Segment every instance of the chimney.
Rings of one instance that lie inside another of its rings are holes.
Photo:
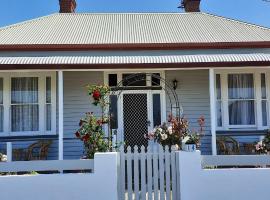
[[[185,12],[200,12],[200,4],[201,0],[182,0],[181,4],[180,4],[179,8],[184,8],[185,10]]]
[[[59,0],[60,10],[59,12],[62,13],[74,13],[77,5],[76,2],[76,0]]]

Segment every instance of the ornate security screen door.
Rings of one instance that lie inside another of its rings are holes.
[[[139,147],[143,145],[146,147],[148,146],[148,141],[144,138],[144,134],[148,133],[152,129],[157,125],[162,124],[162,114],[161,93],[158,91],[124,91],[120,97],[120,112],[122,116],[120,116],[121,125],[122,129],[121,133],[121,141],[125,142],[125,146],[129,146],[133,147],[136,145]]]
[[[135,145],[142,146],[142,145],[147,146],[148,143],[146,139],[144,139],[144,133],[145,135],[148,131],[148,123],[147,98],[147,94],[123,94],[123,119],[124,139],[126,146],[129,146],[134,147]]]

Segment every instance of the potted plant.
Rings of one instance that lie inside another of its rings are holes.
[[[182,142],[183,149],[184,151],[193,152],[197,150],[197,149],[200,145],[200,140],[203,135],[204,130],[203,129],[205,125],[205,120],[203,116],[202,116],[198,119],[198,123],[200,127],[199,131],[193,131],[188,133],[184,138]]]
[[[146,134],[145,137],[148,140],[152,140],[164,146],[174,147],[175,149],[180,150],[180,149],[184,150],[186,144],[195,144],[195,146],[199,146],[200,136],[202,135],[194,134],[190,134],[191,131],[189,129],[189,124],[188,120],[183,117],[180,118],[174,117],[170,115],[169,117],[169,121],[168,122],[154,128],[154,130]],[[200,125],[201,129],[201,133],[203,131],[204,119],[202,116],[198,121]]]

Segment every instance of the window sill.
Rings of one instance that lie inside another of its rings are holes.
[[[53,131],[47,132],[43,133],[45,132],[28,131],[30,132],[11,132],[7,134],[8,133],[0,133],[0,137],[22,137],[20,136],[24,137],[27,136],[25,137],[31,136],[35,137],[36,136],[44,136],[53,135],[57,135],[56,131],[52,132]]]
[[[219,136],[262,136],[267,135],[265,134],[269,131],[267,129],[263,130],[245,129],[244,131],[243,129],[241,130],[237,129],[239,130],[222,130],[216,131],[216,135]]]
[[[58,135],[39,135],[41,136],[36,135],[34,136],[0,136],[0,141],[3,142],[19,142],[28,141],[45,140],[56,140],[58,139]]]

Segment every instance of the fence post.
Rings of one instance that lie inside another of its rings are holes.
[[[101,184],[100,188],[96,192],[96,194],[100,197],[95,199],[108,199],[108,196],[110,196],[110,200],[119,200],[118,195],[118,184],[119,180],[118,179],[119,173],[118,175],[119,167],[119,154],[115,152],[109,152],[105,153],[97,153],[95,154],[94,163],[94,176],[97,176],[100,182],[95,184]],[[104,192],[104,188],[106,188],[105,191],[107,192]]]
[[[11,142],[7,142],[6,145],[7,158],[7,162],[12,162],[12,143]]]
[[[179,165],[178,163],[179,169],[179,175],[178,179],[179,181],[178,186],[179,186],[178,190],[180,191],[180,199],[183,200],[193,200],[202,199],[200,198],[201,190],[200,192],[201,180],[201,173],[202,169],[201,164],[201,156],[200,151],[193,152],[189,152],[179,151],[181,152],[177,152],[177,154],[179,161]],[[203,183],[206,184],[208,183]]]

